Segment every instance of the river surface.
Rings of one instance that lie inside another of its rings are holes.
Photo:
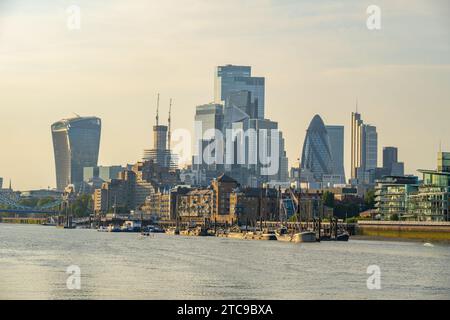
[[[450,299],[450,246],[443,244],[428,246],[418,242],[393,242],[352,240],[347,243],[326,242],[314,244],[291,244],[272,241],[249,241],[218,238],[189,238],[159,234],[151,238],[143,238],[136,234],[100,233],[93,230],[65,230],[52,227],[0,224],[0,299]],[[380,290],[369,290],[367,284],[367,268],[372,265],[380,267]],[[69,276],[66,272],[68,267],[74,265],[80,268],[81,289],[70,290],[66,283]]]

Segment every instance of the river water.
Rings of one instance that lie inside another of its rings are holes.
[[[158,234],[151,238],[143,238],[136,234],[100,233],[93,230],[65,230],[52,227],[0,224],[0,299],[450,299],[450,245],[441,244],[429,246],[416,242],[393,242],[352,240],[347,243],[326,242],[314,244],[292,244],[267,241],[248,241],[218,238],[188,238]],[[367,268],[373,264],[380,268],[380,290],[369,290],[367,284]],[[74,265],[80,267],[80,290],[70,290],[66,283],[69,276],[66,272],[68,267]]]

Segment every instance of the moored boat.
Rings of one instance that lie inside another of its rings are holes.
[[[343,232],[345,233],[338,234],[338,235],[335,240],[338,241],[346,242],[349,241],[350,236],[348,232]]]
[[[166,229],[165,233],[169,235],[180,235],[180,231],[179,228],[175,227],[170,227]]]
[[[276,237],[278,241],[286,242],[299,243],[309,243],[316,242],[316,233],[311,231],[308,231],[296,233],[288,233],[287,228],[283,228],[276,232]]]

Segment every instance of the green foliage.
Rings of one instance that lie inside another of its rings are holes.
[[[351,217],[349,218],[348,218],[344,221],[347,223],[351,223],[349,224],[356,223],[359,221],[357,220],[363,220],[357,217]]]
[[[372,189],[367,191],[364,197],[364,202],[366,209],[374,209],[375,207],[375,190]]]
[[[90,195],[81,195],[71,204],[70,209],[72,214],[77,217],[84,217],[89,216],[92,211],[92,196]]]
[[[328,207],[333,208],[335,207],[335,200],[334,195],[333,193],[329,191],[325,191],[323,194],[322,198],[324,205]]]
[[[30,198],[28,199],[21,199],[18,203],[19,205],[31,208],[35,208],[37,206],[38,200],[37,198]]]
[[[343,219],[347,217],[352,217],[359,216],[359,213],[363,211],[363,204],[356,199],[351,201],[350,200],[342,201],[338,202],[335,204],[334,213],[336,217]]]
[[[46,198],[39,199],[37,202],[37,207],[43,207],[56,201],[54,198],[50,197],[46,197]]]
[[[399,221],[400,219],[398,214],[393,214],[390,216],[390,220],[393,221]]]

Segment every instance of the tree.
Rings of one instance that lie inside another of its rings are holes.
[[[35,208],[37,206],[38,200],[37,198],[30,198],[28,199],[21,199],[18,203],[19,205],[31,208]]]
[[[90,195],[82,195],[78,197],[77,197],[75,201],[71,204],[70,209],[74,216],[79,217],[84,217],[89,216],[91,212],[92,196]]]
[[[323,194],[322,198],[324,205],[328,207],[333,208],[335,207],[335,200],[334,195],[333,193],[329,191],[325,191]]]
[[[367,191],[364,197],[364,202],[366,209],[374,209],[375,207],[375,190],[372,189]]]
[[[342,219],[351,217],[358,216],[361,211],[361,204],[355,201],[339,201],[335,206],[334,212],[337,217]]]
[[[393,221],[399,221],[400,219],[399,215],[397,214],[393,214],[390,216],[390,220]]]
[[[39,199],[37,203],[37,207],[43,207],[51,203],[55,202],[55,199],[51,197],[47,197],[45,198]]]

